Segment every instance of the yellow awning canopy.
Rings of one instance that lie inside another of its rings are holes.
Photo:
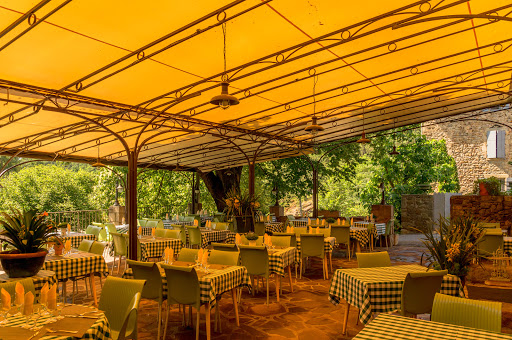
[[[2,0],[0,6],[0,154],[50,159],[93,162],[99,157],[103,163],[124,165],[130,150],[139,150],[138,163],[142,166],[171,169],[198,169],[205,171],[309,153],[314,145],[345,140],[355,136],[506,104],[510,101],[512,54],[512,2],[503,0],[370,1],[306,0],[243,1],[199,0],[192,3],[171,1],[35,0]],[[219,94],[221,80],[229,81],[229,93],[238,98],[240,103],[225,110],[210,104],[210,99]],[[314,138],[304,130],[314,115],[324,130]]]

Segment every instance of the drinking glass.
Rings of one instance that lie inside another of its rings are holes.
[[[27,318],[28,320],[32,320],[34,322],[32,327],[28,327],[32,329],[33,329],[37,328],[37,324],[39,319],[41,316],[42,309],[40,305],[34,305],[32,314],[28,315]],[[30,326],[29,324],[28,326]]]
[[[10,304],[9,306],[0,306],[0,313],[1,311],[3,318],[1,322],[0,320],[0,325],[2,324],[6,324],[8,322],[7,317],[8,319],[9,312],[11,308]]]
[[[19,313],[20,314],[22,310],[21,311],[23,304],[24,303],[16,303],[16,299],[17,301],[16,297],[18,296],[18,293],[15,293],[15,302],[14,304],[17,309],[17,313]]]
[[[194,258],[195,260],[196,266],[199,266],[200,268],[200,262],[197,255],[196,254]]]

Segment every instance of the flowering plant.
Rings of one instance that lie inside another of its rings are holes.
[[[258,202],[257,197],[249,195],[248,193],[241,194],[233,187],[227,194],[225,200],[226,206],[225,211],[228,217],[235,216],[253,216],[256,210],[260,207],[260,203]]]
[[[467,276],[472,261],[478,257],[477,250],[477,246],[482,240],[484,233],[477,220],[469,216],[464,216],[449,220],[441,217],[439,221],[439,228],[438,230],[431,226],[423,230],[418,230],[426,237],[423,241],[429,252],[426,256],[429,266],[441,270],[447,269],[450,274],[460,276]]]
[[[23,212],[14,209],[12,215],[1,211],[0,216],[0,224],[4,229],[0,234],[0,239],[16,249],[11,252],[18,253],[32,253],[40,251],[50,239],[54,238],[57,234],[57,230],[53,222],[47,219],[48,212],[37,214],[33,211]]]

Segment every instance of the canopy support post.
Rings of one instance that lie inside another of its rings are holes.
[[[137,260],[137,217],[137,155],[136,151],[130,151],[128,154],[128,164],[127,203],[128,220],[129,228],[129,250],[128,254],[129,259],[133,260]]]
[[[316,168],[316,167],[313,166],[313,217],[316,218],[318,217],[318,172]]]
[[[255,165],[254,160],[253,162],[249,162],[248,183],[249,181],[249,194],[252,198],[255,194]]]

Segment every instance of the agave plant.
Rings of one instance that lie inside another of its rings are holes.
[[[0,225],[5,229],[0,234],[0,239],[15,248],[14,252],[23,253],[34,253],[40,251],[50,239],[57,237],[56,228],[53,222],[47,219],[48,213],[37,214],[33,211],[23,212],[14,209],[12,215],[1,211],[0,216]]]

